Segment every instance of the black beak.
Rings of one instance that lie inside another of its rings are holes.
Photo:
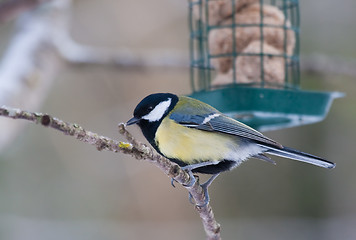
[[[138,118],[134,117],[132,118],[128,121],[127,122],[126,124],[128,125],[132,125],[137,123],[141,120]]]

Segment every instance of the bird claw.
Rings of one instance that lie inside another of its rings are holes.
[[[202,208],[204,207],[209,203],[210,199],[208,192],[208,185],[205,185],[205,183],[199,186],[201,186],[202,187],[204,194],[205,199],[203,204],[199,205],[195,202],[193,197],[191,193],[189,191],[189,202],[194,205],[194,203],[197,207]]]
[[[192,194],[189,192],[189,202],[193,205],[196,203],[194,202]]]
[[[176,181],[172,176],[171,181],[172,188],[173,186],[175,188],[174,182]]]
[[[188,187],[192,187],[196,182],[197,181],[190,168],[186,167],[182,167],[182,170],[186,171],[188,173],[189,177],[189,183],[187,184],[182,184],[183,186],[187,188]],[[178,182],[173,178],[171,178],[171,185],[175,188],[174,182]]]
[[[204,195],[205,199],[204,198],[204,203],[199,205],[198,203],[197,205],[193,198],[192,194],[189,191],[189,202],[192,204],[196,204],[197,207],[202,208],[206,206],[210,201],[210,197],[208,192],[208,188],[211,184],[213,181],[219,174],[214,174],[216,175],[211,176],[206,182],[200,185],[200,186],[203,190]]]
[[[189,166],[182,167],[182,170],[186,171],[188,173],[189,177],[190,180],[188,184],[183,184],[183,186],[187,188],[188,187],[192,187],[196,182],[197,181],[194,175],[193,175],[191,167],[188,165]]]
[[[189,202],[192,204],[196,204],[196,206],[200,208],[202,208],[206,206],[210,201],[209,193],[208,192],[208,188],[211,184],[213,181],[219,174],[212,175],[206,182],[200,185],[200,186],[203,190],[204,196],[205,197],[204,202],[203,204],[199,205],[194,201],[193,202],[194,199],[191,193],[189,191]],[[194,176],[192,172],[192,169],[190,165],[186,166],[181,168],[188,173],[190,179],[188,184],[183,184],[184,187],[189,188],[193,186],[198,180],[195,178],[199,176]],[[174,181],[177,181],[173,178],[171,178],[171,185],[175,188]]]

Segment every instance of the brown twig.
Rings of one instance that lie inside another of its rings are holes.
[[[77,124],[68,123],[47,114],[39,113],[35,113],[3,106],[4,107],[0,107],[0,116],[2,116],[14,119],[24,119],[41,125],[45,127],[49,127],[62,132],[66,135],[72,136],[79,140],[94,146],[100,151],[102,150],[106,150],[114,152],[120,152],[125,154],[129,154],[139,160],[144,159],[152,163],[162,170],[168,176],[184,186],[190,182],[189,174],[181,169],[178,165],[170,161],[157,153],[151,148],[139,142],[128,132],[124,123],[119,123],[119,133],[123,135],[129,142],[129,143],[114,140],[86,130]],[[195,209],[199,214],[201,219],[208,239],[215,240],[221,239],[220,236],[220,226],[215,220],[212,208],[209,204],[203,207],[198,207],[204,205],[205,198],[204,193],[197,180],[194,185],[190,187],[186,187],[196,204]]]

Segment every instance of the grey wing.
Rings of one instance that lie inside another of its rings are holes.
[[[220,113],[213,113],[202,115],[186,115],[182,114],[172,113],[170,118],[178,123],[187,127],[194,128],[206,131],[219,132],[223,133],[237,136],[256,141],[260,143],[269,145],[278,148],[282,148],[282,145],[275,141],[265,136],[261,133],[251,128],[246,125],[224,115]]]

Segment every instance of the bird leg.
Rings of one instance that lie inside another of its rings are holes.
[[[218,164],[220,162],[212,162],[206,161],[208,162],[202,162],[194,164],[192,164],[181,167],[181,169],[185,171],[189,174],[190,180],[191,181],[187,184],[183,186],[185,187],[190,187],[194,185],[196,181],[196,180],[192,172],[192,170],[202,167],[212,165]],[[174,187],[173,181],[172,179],[171,183]]]
[[[190,179],[189,183],[185,185],[183,184],[184,187],[191,187],[195,184],[196,180],[196,177],[198,176],[194,176],[191,170],[187,170],[188,176],[189,174],[189,179]],[[172,176],[171,180],[171,184],[175,189],[174,181],[176,181]],[[186,170],[184,169],[182,168],[182,170]]]
[[[189,164],[188,166],[182,167],[182,170],[186,171],[188,173],[189,177],[190,180],[188,184],[182,185],[185,187],[191,187],[195,184],[196,180],[195,176],[193,175],[192,170],[193,169],[189,168]]]
[[[205,198],[204,204],[202,205],[197,205],[200,207],[204,207],[209,203],[210,199],[208,191],[208,188],[215,179],[219,174],[219,173],[212,175],[206,182],[200,185],[202,188],[204,192]]]
[[[201,162],[195,164],[187,165],[180,168],[185,171],[189,174],[189,176],[190,180],[188,184],[182,186],[187,187],[191,187],[197,182],[196,178],[193,174],[192,170],[202,167],[218,164],[220,162]],[[207,205],[209,203],[210,199],[208,192],[208,188],[216,177],[220,174],[218,173],[213,175],[206,181],[206,182],[200,185],[202,188],[204,193],[205,199],[204,204],[202,205],[198,205],[198,207],[203,207]],[[189,202],[193,204],[194,204],[192,195],[189,192]],[[175,187],[174,182],[174,178],[172,178],[171,180],[171,184],[174,188]]]
[[[202,187],[204,194],[205,197],[204,204],[200,205],[196,205],[199,207],[205,207],[210,201],[209,193],[208,192],[208,188],[215,179],[219,174],[220,173],[216,174],[215,174],[209,178],[206,182],[200,185]],[[189,202],[192,204],[194,204],[193,197],[191,193],[189,191]]]

